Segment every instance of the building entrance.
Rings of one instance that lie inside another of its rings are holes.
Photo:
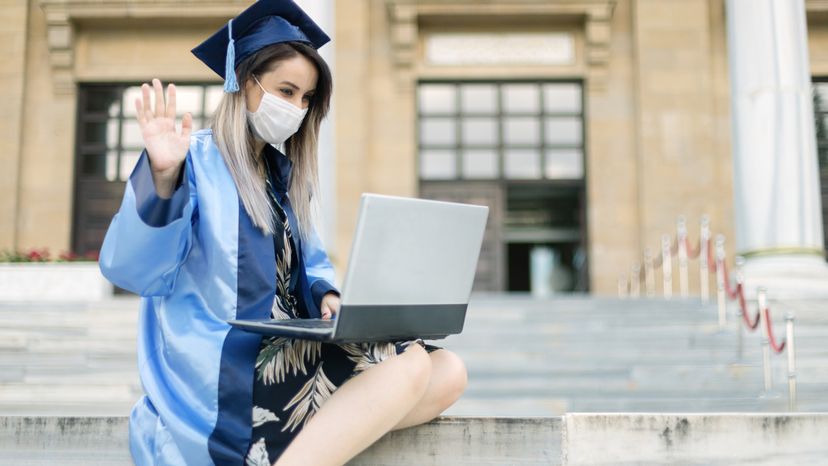
[[[474,289],[493,291],[531,291],[543,295],[555,292],[588,290],[586,246],[583,99],[581,82],[511,81],[470,81],[466,82],[426,81],[418,83],[417,101],[418,105],[418,169],[421,196],[433,199],[486,204],[490,207],[490,215]]]

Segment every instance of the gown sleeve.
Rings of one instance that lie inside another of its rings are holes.
[[[303,259],[306,269],[306,273],[313,301],[317,309],[321,309],[321,305],[322,299],[327,292],[332,292],[338,296],[340,295],[339,290],[334,286],[335,278],[335,272],[327,254],[315,228],[311,232],[310,236],[302,247]]]
[[[162,296],[171,293],[180,267],[186,258],[192,245],[193,225],[196,214],[195,180],[191,156],[188,152],[173,194],[168,200],[157,196],[146,149],[144,150],[128,180],[121,206],[109,225],[99,256],[100,269],[104,276],[114,284],[142,296]]]

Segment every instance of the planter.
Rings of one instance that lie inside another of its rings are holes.
[[[39,263],[0,263],[0,301],[97,301],[109,298],[113,295],[113,285],[105,279],[101,273],[97,262],[43,262]]]

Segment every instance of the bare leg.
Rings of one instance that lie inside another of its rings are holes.
[[[325,466],[330,465],[342,465],[372,444],[395,426],[417,403],[423,396],[430,380],[431,361],[426,350],[417,344],[410,344],[403,353],[387,359],[351,378],[339,387],[322,405],[282,454],[274,466],[303,465]]]
[[[429,384],[423,396],[410,412],[391,429],[396,430],[428,422],[438,416],[461,396],[467,384],[467,371],[461,358],[451,351],[444,349],[440,349],[429,353],[432,363],[432,369]]]

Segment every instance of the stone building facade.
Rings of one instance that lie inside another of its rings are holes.
[[[562,271],[555,286],[603,294],[616,293],[617,281],[647,246],[658,247],[662,233],[674,231],[676,217],[686,215],[694,239],[699,218],[707,213],[714,231],[733,237],[733,211],[730,106],[724,0],[309,0],[300,2],[334,37],[325,55],[333,63],[335,104],[323,147],[323,236],[339,273],[345,270],[361,192],[373,192],[487,204],[492,209],[475,288],[490,291],[529,290],[534,257],[556,258]],[[140,145],[129,109],[135,86],[154,77],[186,87],[188,104],[202,126],[220,95],[217,78],[188,52],[250,2],[229,0],[4,0],[0,25],[0,161],[0,249],[46,247],[52,250],[94,250],[116,208]],[[828,1],[807,0],[808,36],[813,78],[828,78]],[[698,289],[698,279],[691,274],[691,289]]]

